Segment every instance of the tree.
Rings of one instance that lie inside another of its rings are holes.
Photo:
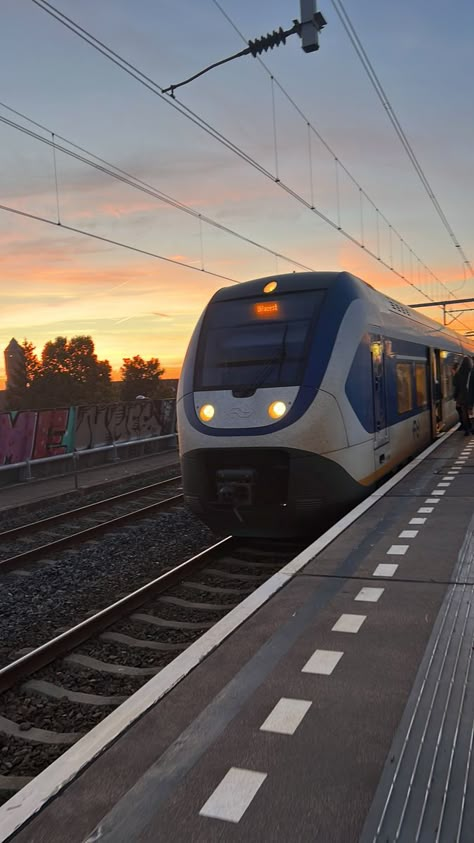
[[[36,348],[32,342],[30,342],[25,338],[22,343],[26,373],[26,383],[27,389],[31,386],[36,377],[41,373],[41,364],[36,354]]]
[[[90,336],[75,336],[70,341],[65,337],[59,337],[45,344],[41,358],[41,363],[29,390],[29,406],[33,408],[43,408],[66,405],[97,403],[105,403],[110,400],[111,366],[107,360],[98,361],[93,340]]]
[[[53,341],[48,341],[45,345],[42,352],[42,374],[65,374],[69,371],[68,346],[68,341],[66,337],[58,337]]]
[[[122,367],[120,369],[122,377],[121,394],[122,400],[127,401],[135,400],[138,395],[142,395],[148,398],[155,399],[160,397],[162,390],[161,377],[164,373],[165,369],[160,367],[160,362],[158,358],[152,358],[146,362],[142,357],[138,355],[132,358],[124,358]]]

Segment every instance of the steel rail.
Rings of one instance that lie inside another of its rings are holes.
[[[38,559],[46,554],[65,548],[70,545],[83,542],[100,534],[134,519],[142,517],[158,510],[165,510],[183,501],[183,494],[175,496],[153,503],[141,508],[71,534],[48,543],[0,561],[0,573],[8,572]]]
[[[76,516],[80,516],[101,508],[106,508],[122,501],[150,493],[160,487],[166,486],[178,481],[181,479],[181,474],[167,479],[135,489],[79,507],[32,522],[9,529],[0,533],[0,542],[9,540],[25,533],[34,532],[39,531],[47,527]]]
[[[238,543],[235,538],[229,536],[182,563],[102,610],[11,663],[0,669],[0,692],[6,691],[19,681],[31,675],[37,671],[99,633],[117,621],[125,617],[156,595],[182,582],[183,576],[205,565],[225,548],[226,553],[232,550]]]

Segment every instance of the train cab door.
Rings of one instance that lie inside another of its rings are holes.
[[[430,392],[431,414],[432,437],[435,438],[443,428],[443,409],[441,379],[441,365],[440,350],[431,348],[429,349],[430,369]]]
[[[389,440],[389,432],[387,420],[386,385],[384,359],[384,345],[383,338],[379,335],[372,335],[370,348],[371,350],[374,420],[374,448],[376,456],[376,468],[380,467],[387,459],[386,446]]]

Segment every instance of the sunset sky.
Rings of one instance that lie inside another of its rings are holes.
[[[282,188],[284,184],[438,300],[447,294],[409,253],[408,247],[459,297],[474,296],[474,282],[420,182],[329,0],[317,3],[327,21],[318,52],[304,54],[296,34],[262,58],[272,76],[276,126],[274,131],[271,75],[250,55],[213,70],[176,92],[177,101],[155,95],[29,0],[3,0],[0,61],[2,83],[0,116],[76,152],[74,144],[108,162],[192,211],[194,216],[56,149],[57,195],[52,146],[0,121],[0,205],[50,220],[53,225],[0,209],[0,345],[3,350],[12,336],[33,341],[39,352],[46,341],[59,335],[92,334],[99,357],[109,359],[116,373],[127,356],[159,357],[169,377],[177,376],[193,326],[212,293],[222,285],[255,277],[302,269],[348,270],[407,304],[424,297]],[[344,5],[441,207],[468,259],[474,263],[474,115],[472,91],[472,42],[474,6],[470,0],[460,0],[451,7],[436,0],[398,3],[346,0]],[[100,0],[52,0],[55,6],[164,88],[245,47],[220,6],[247,40],[290,25],[300,14],[299,0]],[[181,103],[274,177],[270,179],[172,107]],[[363,197],[359,185],[404,239],[405,247],[392,235],[391,257],[388,227]],[[65,224],[167,259],[155,257],[67,230]],[[357,183],[351,182],[312,130],[321,136]],[[459,331],[474,330],[474,315],[463,314]],[[212,227],[200,214],[231,231]],[[299,111],[285,98],[279,85],[289,94]],[[424,313],[440,319],[439,309]]]

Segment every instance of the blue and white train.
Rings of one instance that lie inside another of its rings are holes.
[[[178,390],[178,428],[185,500],[194,513],[217,532],[253,536],[292,536],[316,532],[365,497],[387,476],[429,444],[436,435],[458,421],[452,394],[452,364],[474,354],[473,344],[417,311],[390,299],[348,272],[314,272],[282,275],[255,280],[219,290],[210,301],[194,331],[185,360]]]

